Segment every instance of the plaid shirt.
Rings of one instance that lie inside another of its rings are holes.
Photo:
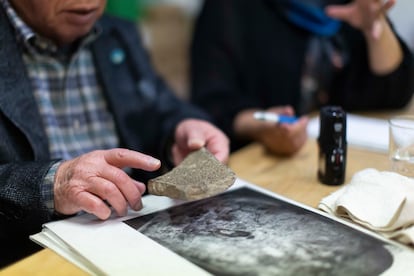
[[[21,20],[7,0],[0,1],[16,31],[17,39],[23,50],[23,57],[32,85],[33,90],[48,138],[51,158],[67,160],[97,149],[106,149],[117,147],[119,143],[112,115],[109,111],[104,97],[98,82],[91,53],[87,46],[98,36],[97,28],[80,41],[78,45],[73,45],[66,49],[59,48],[52,42],[35,33],[32,29]],[[41,188],[43,197],[49,209],[53,211],[53,187],[54,173],[60,163],[56,163],[49,171]]]

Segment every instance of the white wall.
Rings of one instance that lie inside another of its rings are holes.
[[[146,0],[148,4],[149,3],[155,4],[158,3],[166,3],[176,5],[182,8],[185,13],[191,16],[194,16],[198,13],[201,6],[203,2],[203,0]]]
[[[414,0],[397,0],[395,6],[390,10],[389,14],[397,30],[397,31],[410,47],[414,50]]]

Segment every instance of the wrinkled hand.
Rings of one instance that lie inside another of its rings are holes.
[[[385,1],[381,0],[355,0],[345,5],[330,5],[326,7],[326,12],[328,16],[347,22],[352,26],[360,30],[367,35],[375,39],[379,38],[383,30],[383,23],[386,23],[385,16],[386,12],[395,4],[396,0],[389,0]]]
[[[160,166],[160,160],[141,153],[125,149],[116,149],[94,151],[71,160],[63,162],[59,167],[55,175],[54,196],[55,210],[62,214],[71,215],[83,210],[84,211],[95,215],[101,219],[107,219],[111,214],[111,210],[107,203],[121,216],[126,214],[128,205],[134,210],[138,210],[142,208],[141,196],[145,190],[145,185],[130,178],[121,168],[129,167],[151,171],[157,170]]]
[[[229,155],[229,140],[223,132],[209,122],[196,119],[186,119],[179,123],[175,132],[175,141],[172,147],[172,155],[174,164],[178,165],[189,153],[202,147],[206,147],[218,160],[224,163],[227,163]]]

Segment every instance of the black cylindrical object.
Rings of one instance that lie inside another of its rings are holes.
[[[340,106],[326,106],[320,109],[320,131],[318,139],[319,152],[318,171],[318,178],[320,182],[330,185],[339,185],[343,183],[345,178],[347,145],[346,138],[346,113]]]

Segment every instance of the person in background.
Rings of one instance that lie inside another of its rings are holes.
[[[192,151],[205,146],[221,162],[227,162],[229,151],[229,141],[223,132],[209,122],[209,117],[197,108],[180,100],[174,95],[153,70],[134,23],[103,15],[106,0],[0,0],[0,245],[0,267],[41,249],[28,239],[30,235],[40,231],[43,223],[84,212],[90,213],[103,220],[108,219],[112,213],[121,216],[127,214],[127,209],[140,210],[142,206],[141,198],[146,188],[144,183],[149,178],[165,172],[163,165],[171,163],[176,166]]]
[[[217,125],[230,137],[231,149],[235,150],[252,141],[258,141],[274,154],[291,155],[297,152],[307,140],[307,114],[325,105],[338,105],[348,111],[403,108],[410,100],[413,92],[413,57],[406,45],[397,35],[386,15],[387,11],[396,3],[392,0],[357,0],[353,1],[333,0],[329,1],[319,0],[229,0],[225,1],[205,0],[195,25],[191,51],[191,101],[204,109],[213,116]],[[258,110],[300,117],[294,124],[264,122],[254,119],[253,114]]]

